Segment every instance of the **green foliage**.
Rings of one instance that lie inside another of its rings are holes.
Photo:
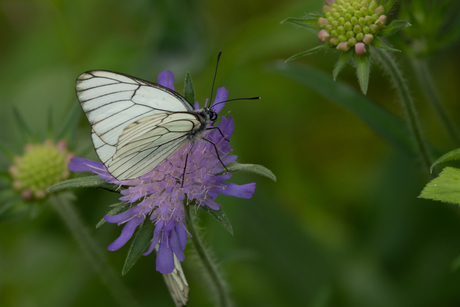
[[[337,63],[336,63],[335,67],[333,71],[333,78],[334,82],[336,80],[338,75],[340,72],[345,66],[349,59],[352,52],[352,50],[350,50],[346,52],[342,52]]]
[[[460,158],[460,149],[455,149],[457,150],[453,150],[445,154],[439,158],[431,165],[430,172],[432,172],[433,168],[440,163],[442,163],[450,161],[459,160]]]
[[[429,182],[425,187],[421,193],[419,197],[422,198],[436,200],[460,205],[460,169],[449,167],[445,167],[438,177]]]
[[[216,219],[229,233],[233,235],[233,229],[229,220],[225,213],[222,209],[216,210],[214,210],[206,206],[201,206],[202,210],[203,209]]]
[[[356,69],[356,72],[362,93],[366,95],[369,83],[370,69],[371,65],[370,54],[369,50],[366,50],[366,54],[359,56],[355,53],[352,54],[353,63]]]
[[[378,32],[378,36],[383,37],[385,37],[390,36],[403,29],[412,25],[408,22],[403,20],[393,20],[390,24]]]
[[[126,275],[128,272],[143,253],[149,245],[152,239],[153,232],[155,228],[155,224],[150,221],[149,219],[145,219],[136,235],[128,252],[122,271],[122,275]]]
[[[324,44],[310,49],[306,51],[301,52],[292,56],[285,61],[286,62],[288,62],[297,59],[297,58],[313,54],[319,51],[326,49],[331,49],[332,47],[328,44]]]
[[[289,23],[305,28],[314,32],[318,32],[321,28],[318,26],[317,22],[319,15],[315,16],[307,15],[306,16],[298,18],[294,17],[290,17],[285,19],[280,23]]]
[[[195,92],[192,80],[189,72],[187,72],[185,77],[184,88],[184,96],[188,102],[192,105],[194,104],[196,100],[195,96]]]
[[[109,190],[116,191],[116,186],[112,184],[107,183],[105,179],[103,179],[96,175],[92,175],[90,176],[80,177],[67,180],[56,184],[48,188],[47,192],[54,192],[74,188],[88,188],[88,187],[108,189]]]
[[[276,177],[273,173],[272,171],[261,165],[251,164],[242,164],[235,162],[233,162],[228,165],[227,166],[227,170],[230,172],[242,172],[251,173],[259,175],[264,176],[275,181],[276,181]]]

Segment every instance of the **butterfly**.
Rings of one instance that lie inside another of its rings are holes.
[[[119,181],[137,178],[148,173],[184,146],[191,144],[186,157],[182,181],[183,185],[188,156],[196,140],[201,139],[211,143],[221,164],[226,168],[220,159],[216,145],[203,137],[204,130],[220,128],[209,126],[218,116],[211,106],[196,110],[183,96],[164,86],[120,73],[102,70],[94,70],[83,73],[77,78],[76,93],[82,108],[92,128],[91,133],[92,140],[96,153],[111,175]]]

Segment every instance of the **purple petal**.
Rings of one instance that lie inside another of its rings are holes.
[[[170,71],[167,70],[162,72],[158,75],[158,84],[168,88],[174,91],[175,90],[174,85],[174,74]]]
[[[194,109],[196,110],[200,109],[200,107],[199,102],[195,102],[194,105]]]
[[[146,256],[150,254],[153,251],[157,244],[159,240],[160,236],[160,234],[154,232],[152,241],[151,242],[149,249],[142,255]]]
[[[182,249],[181,248],[180,242],[176,233],[175,230],[172,230],[171,232],[170,245],[171,249],[178,259],[181,262],[185,260],[185,257]]]
[[[117,250],[126,244],[126,243],[132,236],[134,232],[137,227],[144,219],[144,217],[136,217],[138,218],[134,218],[128,222],[127,222],[122,231],[120,236],[111,244],[109,245],[107,249],[111,251],[113,251]]]
[[[220,208],[220,204],[216,203],[213,199],[207,198],[206,200],[202,201],[201,200],[201,205],[205,205],[214,210],[219,210]]]
[[[175,229],[176,233],[177,233],[181,248],[182,252],[185,249],[187,241],[187,232],[184,225],[181,223],[182,224],[177,223]]]
[[[129,219],[134,215],[131,209],[130,209],[118,214],[109,216],[109,215],[104,216],[104,220],[109,223],[120,223],[125,221]]]
[[[214,107],[212,107],[212,110],[217,113],[219,113],[223,108],[225,104],[226,103],[219,103],[227,100],[229,94],[228,90],[224,87],[219,87],[216,94],[216,97],[212,106],[217,105]]]
[[[163,274],[167,274],[172,272],[174,269],[174,260],[172,251],[168,248],[168,244],[167,243],[169,238],[166,238],[166,234],[162,239],[160,243],[159,249],[157,254],[156,265],[156,270]]]
[[[248,199],[252,197],[254,193],[256,185],[255,183],[251,183],[243,185],[239,185],[232,183],[226,183],[224,188],[219,189],[219,193],[225,195]]]
[[[227,164],[234,162],[238,157],[239,156],[233,155],[228,155],[230,156],[221,157],[222,162],[226,165]]]
[[[103,164],[99,162],[94,161],[78,157],[74,157],[68,165],[69,170],[73,172],[93,172],[93,168],[94,169],[106,170]]]

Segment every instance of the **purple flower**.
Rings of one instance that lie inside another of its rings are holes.
[[[130,208],[124,212],[111,216],[104,216],[105,220],[110,223],[125,224],[120,235],[107,249],[113,251],[119,249],[131,238],[137,227],[147,218],[155,225],[151,244],[145,255],[149,254],[159,245],[155,269],[163,274],[170,273],[174,270],[174,254],[181,262],[185,258],[183,252],[187,242],[187,231],[185,225],[185,206],[194,203],[203,206],[207,206],[214,210],[219,210],[220,206],[214,199],[220,194],[245,198],[251,198],[255,189],[255,183],[240,185],[224,182],[233,176],[229,173],[219,175],[224,169],[216,154],[214,147],[208,142],[199,140],[195,143],[191,152],[188,157],[184,182],[182,187],[182,178],[186,156],[191,145],[186,146],[171,156],[149,173],[138,178],[129,180],[119,181],[109,174],[105,166],[101,163],[81,158],[73,158],[67,167],[73,172],[93,172],[110,183],[122,186],[120,200],[128,202],[132,204]],[[232,150],[228,141],[233,133],[234,129],[233,117],[223,117],[217,126],[225,137],[222,136],[218,129],[205,130],[204,137],[216,144],[223,164],[228,164],[236,160],[237,155],[230,155]],[[159,74],[158,83],[173,90],[174,76],[171,71],[165,71]],[[228,96],[228,91],[222,87],[217,90],[215,104],[226,100]],[[219,112],[223,108],[224,103],[220,103],[213,111]],[[196,102],[194,108],[199,108]]]

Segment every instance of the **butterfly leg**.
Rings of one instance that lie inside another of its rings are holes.
[[[185,174],[188,160],[188,157],[194,145],[194,142],[192,142],[190,147],[187,153],[184,166],[182,178],[182,182],[181,187],[183,187],[185,178]]]
[[[214,147],[217,157],[219,161],[225,169],[228,173],[229,172],[225,165],[221,160],[218,152],[217,146],[211,141],[203,137],[202,138],[202,139],[212,144]],[[218,129],[220,128],[215,127]]]
[[[210,128],[206,128],[206,130],[210,130],[217,129],[223,138],[228,142],[230,142],[229,139],[226,138],[222,132],[219,127],[208,127]]]

